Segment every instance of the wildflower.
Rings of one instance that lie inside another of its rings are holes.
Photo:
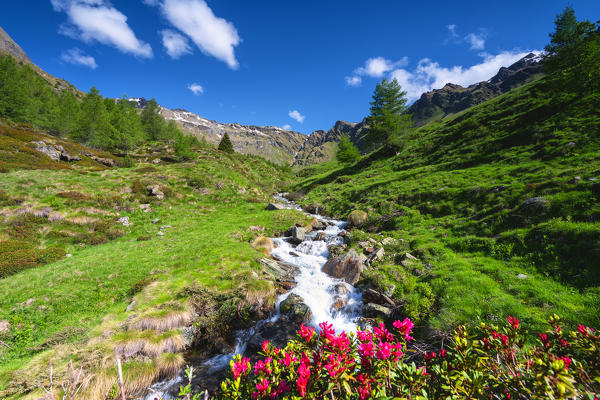
[[[443,348],[440,352],[440,356],[443,358],[446,358],[447,354],[447,351],[444,349]]]
[[[394,357],[394,361],[399,361],[403,354],[401,350],[402,350],[402,344],[397,342],[392,346],[392,350],[391,352]]]
[[[299,330],[299,334],[308,344],[314,335],[315,329],[311,327],[307,327],[302,324],[301,325]]]
[[[303,363],[299,366],[298,373],[299,376],[296,382],[298,389],[300,393],[301,397],[304,397],[306,395],[306,391],[308,382],[310,375],[310,369],[308,365]]]
[[[328,361],[325,367],[329,372],[331,378],[336,378],[344,369],[343,365],[340,367],[341,358],[339,355],[329,354]]]
[[[511,316],[508,317],[508,322],[512,327],[515,331],[516,330],[519,328],[519,324],[520,322],[518,319]]]
[[[273,360],[269,357],[267,357],[264,361],[260,360],[255,363],[254,370],[255,375],[257,375],[261,372],[263,372],[268,375],[270,375],[272,371],[270,370],[268,365]]]
[[[404,335],[405,340],[409,341],[413,339],[410,335],[411,332],[414,327],[414,323],[408,318],[405,318],[402,322],[398,320],[393,323],[393,326],[398,329],[401,334]]]
[[[278,361],[286,366],[288,366],[293,362],[297,361],[297,357],[293,356],[294,355],[290,352],[287,352],[283,351],[282,354],[283,354],[283,358]]]
[[[380,342],[378,346],[378,350],[376,353],[376,357],[381,360],[385,360],[389,358],[391,353],[392,347],[391,343],[385,342]]]
[[[361,343],[358,348],[358,352],[362,358],[370,358],[374,357],[374,351],[373,342],[368,342],[366,343]]]
[[[437,357],[436,353],[434,352],[426,352],[424,355],[425,360],[428,362]]]
[[[328,324],[328,323],[324,321],[319,324],[319,326],[321,329],[321,334],[320,332],[321,337],[329,339],[334,335],[335,335],[335,331],[333,328],[332,324]]]
[[[252,392],[252,399],[257,399],[260,395],[261,397],[265,395],[269,389],[270,383],[268,379],[263,379],[262,381],[256,384],[256,387],[257,391]]]
[[[550,346],[550,344],[548,338],[546,334],[543,334],[539,333],[538,336],[539,336],[541,341],[545,348],[551,347]]]
[[[360,342],[367,342],[372,340],[372,335],[370,331],[359,331],[361,330],[357,331],[357,336]]]
[[[336,336],[333,335],[329,338],[331,343],[330,346],[333,351],[338,352],[342,352],[340,353],[346,352],[350,344],[350,342],[345,332],[342,332],[340,335]]]
[[[560,360],[562,360],[565,366],[565,368],[567,371],[572,363],[572,360],[567,356],[562,356],[564,357],[559,357]]]
[[[588,329],[591,329],[581,324],[578,324],[578,328],[577,328],[580,333],[587,337],[589,334]],[[593,328],[591,331],[593,332]]]
[[[568,347],[569,344],[568,344],[567,340],[563,339],[561,339],[561,343],[560,341],[562,347]]]
[[[246,374],[248,371],[250,366],[250,362],[248,358],[242,358],[241,361],[233,363],[232,371],[235,379],[236,379],[240,376]]]
[[[269,342],[268,340],[264,340],[261,345],[262,351],[266,354],[268,354],[269,348]]]
[[[498,332],[494,330],[492,333],[492,337],[495,339],[499,339],[500,336]]]
[[[508,338],[505,334],[501,334],[501,340],[502,342],[505,347],[508,346]]]

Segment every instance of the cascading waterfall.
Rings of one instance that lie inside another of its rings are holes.
[[[221,371],[228,367],[230,361],[235,354],[243,354],[250,339],[262,325],[279,320],[281,316],[278,306],[292,293],[300,296],[311,311],[311,319],[310,324],[318,328],[318,324],[323,321],[330,322],[337,331],[352,331],[356,329],[358,319],[361,315],[362,303],[362,296],[359,290],[340,279],[334,278],[321,271],[329,257],[328,246],[341,244],[343,240],[338,234],[344,230],[345,222],[326,218],[319,214],[307,214],[326,224],[326,229],[314,231],[306,235],[304,241],[297,245],[292,244],[290,238],[272,238],[276,246],[270,254],[276,259],[299,268],[299,273],[295,276],[296,286],[289,292],[280,295],[276,303],[275,312],[270,318],[262,320],[249,329],[238,332],[234,353],[226,354],[220,354],[205,361],[202,366],[209,374]],[[183,380],[181,372],[179,377],[169,382],[160,382],[151,388],[163,396],[164,400],[173,399],[169,394],[172,388],[177,388]],[[302,210],[299,206],[278,195],[274,199],[279,203],[290,209]],[[152,393],[144,400],[153,400],[157,393]]]

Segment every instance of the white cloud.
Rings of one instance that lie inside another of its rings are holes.
[[[470,49],[475,50],[483,50],[485,46],[485,42],[484,35],[480,34],[471,33],[466,36],[465,35],[465,39],[470,45]]]
[[[162,7],[163,12],[168,21],[174,26],[189,37],[204,53],[212,56],[224,62],[232,69],[237,69],[239,64],[235,56],[234,47],[238,45],[241,40],[236,29],[232,23],[222,18],[216,17],[211,9],[204,0],[164,0]]]
[[[418,65],[412,72],[405,69],[396,69],[390,73],[390,78],[396,78],[407,94],[407,98],[411,101],[418,99],[423,92],[441,88],[448,83],[454,83],[465,87],[478,82],[489,80],[503,66],[509,66],[529,53],[530,51],[522,52],[506,51],[496,55],[484,53],[479,54],[484,59],[480,63],[467,67],[460,66],[446,67],[442,67],[439,63],[426,58],[419,61]]]
[[[51,0],[54,10],[67,13],[69,23],[62,26],[59,32],[88,43],[96,41],[103,44],[115,47],[122,52],[133,54],[140,57],[152,58],[152,49],[149,44],[139,40],[127,23],[127,17],[105,0]]]
[[[198,96],[204,92],[204,88],[200,85],[196,83],[193,83],[188,85],[188,89],[194,93],[194,95]]]
[[[452,37],[456,37],[460,36],[456,33],[456,24],[449,24],[451,25],[447,25],[447,29],[449,30]]]
[[[94,57],[86,55],[83,51],[77,48],[73,48],[62,53],[61,55],[61,59],[66,62],[71,64],[80,65],[88,67],[92,69],[97,69],[97,64]]]
[[[155,7],[153,6],[158,6],[160,4],[159,0],[142,0],[142,2],[148,6]]]
[[[346,78],[345,76],[346,84],[347,86],[354,87],[360,86],[362,83],[362,78],[359,76],[347,76]]]
[[[399,67],[406,66],[408,63],[408,59],[409,58],[405,57],[398,61],[394,62],[383,57],[375,57],[367,60],[364,67],[357,68],[354,73],[357,75],[365,75],[373,77],[380,77],[387,72]]]
[[[282,126],[282,129],[289,130],[291,130],[292,127],[290,126],[292,125],[286,124]]]
[[[176,59],[180,58],[183,55],[192,53],[191,49],[186,38],[178,33],[171,30],[161,30],[160,33],[162,37],[162,42],[167,52],[171,58]]]
[[[300,123],[304,122],[305,116],[301,115],[301,113],[297,110],[291,110],[288,112],[288,116],[293,119]]]

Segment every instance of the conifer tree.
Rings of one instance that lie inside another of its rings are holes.
[[[91,144],[100,147],[106,147],[109,140],[109,132],[110,126],[108,122],[107,114],[104,101],[98,90],[93,86],[84,98],[81,107],[77,128],[71,135],[73,139],[82,142]]]
[[[153,140],[159,140],[164,139],[166,124],[163,117],[160,114],[160,109],[158,104],[154,98],[147,102],[141,114],[141,120],[148,139]]]
[[[340,141],[338,145],[338,149],[336,152],[336,158],[339,162],[344,163],[349,163],[354,162],[360,158],[360,153],[358,149],[351,141],[347,134],[341,135]]]
[[[229,153],[234,153],[234,149],[231,141],[227,133],[225,133],[219,144],[218,149],[224,152]]]
[[[402,134],[412,127],[412,119],[410,114],[406,114],[407,106],[406,92],[402,90],[401,86],[396,79],[390,81],[384,78],[381,83],[377,83],[372,99],[370,110],[370,114],[367,120],[369,125],[368,134],[371,141],[378,144],[387,142],[391,144],[400,145]]]

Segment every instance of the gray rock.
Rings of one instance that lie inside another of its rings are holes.
[[[123,217],[119,218],[118,223],[120,223],[124,226],[130,226],[131,224],[128,216]]]
[[[375,262],[382,259],[385,254],[385,252],[383,248],[381,247],[379,247],[375,249],[374,250],[370,255],[368,259],[368,263],[371,264],[374,262]]]
[[[99,156],[92,155],[90,158],[99,163],[109,167],[114,167],[115,165],[115,161],[111,159],[107,158],[97,157]]]
[[[282,210],[286,208],[281,204],[275,203],[274,203],[269,203],[266,207],[265,209],[268,210]]]
[[[268,322],[259,327],[249,340],[247,345],[246,354],[252,355],[258,353],[261,349],[261,345],[264,340],[268,340],[274,346],[281,348],[285,347],[288,342],[296,337],[299,323],[291,320],[284,316],[282,316],[278,321]]]
[[[154,225],[155,224],[159,222],[159,220],[160,219],[156,218],[151,221]]]
[[[343,279],[348,283],[352,285],[357,283],[364,268],[364,264],[363,261],[356,252],[352,249],[347,254],[331,258],[327,261],[323,268],[323,271],[333,277]]]
[[[327,224],[322,221],[318,220],[316,221],[315,221],[311,224],[313,229],[318,230],[322,230],[326,229],[327,225]]]
[[[279,281],[293,281],[295,275],[299,272],[298,267],[267,258],[261,258],[259,261],[265,272],[272,276]]]
[[[291,237],[293,242],[297,244],[299,244],[305,240],[305,235],[307,231],[306,228],[293,226],[289,231]]]
[[[309,307],[305,304],[303,298],[293,293],[291,293],[280,305],[280,311],[284,314],[288,314],[291,320],[297,323],[309,323],[311,316],[311,312]]]
[[[188,349],[192,347],[198,328],[197,326],[192,324],[191,326],[184,327],[182,331],[182,336],[184,340],[184,349]]]
[[[363,291],[363,301],[369,303],[374,303],[380,305],[388,306],[393,307],[395,306],[395,302],[385,294],[381,293],[370,288],[368,288]]]
[[[528,275],[521,273],[520,272],[517,276],[517,278],[522,279],[527,279],[528,277]]]
[[[327,240],[326,239],[327,236],[324,231],[323,233],[321,230],[321,232],[317,232],[317,234],[315,236],[314,240],[321,241]]]
[[[396,239],[388,237],[387,237],[380,241],[381,246],[386,247],[395,247],[399,245],[399,241]]]
[[[159,186],[157,185],[150,185],[152,186],[148,186],[147,189],[148,190],[150,195],[154,196],[158,199],[160,200],[164,199],[165,196],[163,192],[161,191]]]
[[[136,300],[134,300],[127,306],[125,311],[128,312],[134,309],[134,308],[136,304]]]
[[[32,142],[35,146],[35,150],[36,150],[42,153],[51,159],[55,161],[59,161],[61,157],[61,153],[55,146],[44,143],[46,142],[40,141],[34,141],[36,142]]]
[[[368,303],[363,306],[363,314],[365,317],[386,319],[389,318],[392,312],[390,309],[381,305],[373,303]]]

